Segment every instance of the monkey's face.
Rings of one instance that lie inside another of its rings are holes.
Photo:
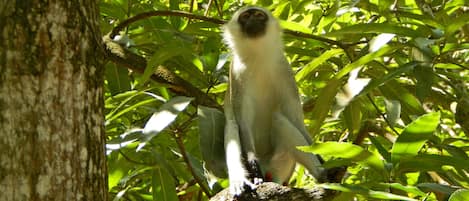
[[[269,18],[266,12],[257,8],[249,8],[239,14],[237,21],[238,22],[241,29],[241,32],[247,36],[247,37],[254,38],[264,35],[266,31],[267,22]]]
[[[283,56],[283,44],[281,38],[281,29],[277,19],[267,10],[260,7],[249,6],[239,9],[233,16],[230,21],[223,26],[223,37],[225,42],[235,55],[245,58],[252,58],[257,56],[264,55],[278,54]],[[271,52],[275,50],[275,54]],[[270,51],[270,54],[265,51]]]

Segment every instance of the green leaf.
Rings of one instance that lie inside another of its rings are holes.
[[[157,101],[158,100],[153,98],[151,99],[145,99],[134,104],[130,105],[126,105],[124,104],[128,102],[133,98],[140,94],[138,93],[135,94],[128,98],[117,107],[111,112],[110,113],[106,115],[106,120],[105,125],[107,125],[112,121],[116,119],[124,114],[128,112],[130,112],[141,106],[152,103]],[[124,108],[121,110],[119,109]]]
[[[388,81],[385,85],[379,87],[380,91],[385,97],[386,99],[393,100],[399,100],[402,110],[401,114],[401,118],[407,123],[412,120],[406,118],[411,115],[422,115],[424,112],[422,105],[419,100],[415,97],[413,93],[409,92],[401,83],[393,79]]]
[[[401,105],[399,101],[397,100],[387,100],[386,98],[385,102],[386,112],[386,116],[388,120],[388,123],[392,126],[400,119],[401,111]]]
[[[416,13],[407,12],[403,10],[399,10],[399,14],[400,16],[416,20],[417,21],[420,23],[421,22],[425,25],[429,26],[433,26],[439,28],[443,28],[444,26],[438,22],[432,17],[427,15],[415,14]]]
[[[330,108],[333,105],[335,96],[339,90],[341,84],[340,80],[335,79],[331,79],[327,84],[321,91],[316,102],[315,106],[312,111],[312,117],[310,120],[310,131],[313,136],[317,134],[318,133],[324,119],[326,118]]]
[[[456,188],[451,186],[435,183],[420,183],[416,185],[419,189],[421,189],[426,192],[434,192],[443,196],[446,197],[450,196],[452,193],[456,191]],[[467,197],[463,200],[467,201]]]
[[[140,140],[143,142],[137,149],[138,150],[148,141],[155,136],[175,120],[179,113],[185,109],[193,99],[188,97],[179,96],[173,98],[166,103],[161,106],[158,111],[154,113],[151,117],[146,123],[142,131],[144,138]]]
[[[449,36],[455,35],[454,34],[454,32],[463,27],[466,26],[469,20],[469,13],[465,13],[455,18],[452,18],[449,25],[447,27],[446,25],[445,34]]]
[[[311,33],[311,30],[307,27],[303,26],[302,24],[290,21],[286,21],[282,20],[280,22],[281,27],[285,28],[283,29],[288,29],[294,31],[296,31],[304,33]]]
[[[112,95],[115,95],[119,93],[127,91],[131,89],[129,76],[128,75],[129,71],[125,68],[116,66],[113,62],[108,62],[105,67],[105,74],[107,82],[108,87]]]
[[[389,72],[383,76],[379,76],[378,78],[372,79],[369,83],[360,93],[360,95],[365,94],[366,94],[372,90],[384,84],[390,80],[394,79],[404,73],[411,71],[418,63],[416,62],[410,62],[405,64],[398,67],[398,68],[393,70]]]
[[[113,189],[112,188],[117,186],[121,181],[121,180],[126,174],[128,172],[132,169],[133,164],[131,164],[126,160],[122,156],[122,155],[117,152],[114,152],[109,155],[107,160],[109,165],[108,176],[108,185],[109,189]]]
[[[369,189],[364,187],[364,185],[339,184],[321,184],[318,186],[328,189],[344,192],[358,194],[371,198],[382,200],[399,200],[412,201],[416,201],[418,200],[414,199],[404,196],[394,194],[386,192],[380,191],[371,190]]]
[[[179,200],[176,193],[175,181],[174,180],[171,176],[167,170],[161,167],[155,167],[152,171],[152,182],[153,196],[153,200],[158,201],[158,200],[173,201],[177,201]]]
[[[359,129],[360,129],[362,122],[361,104],[359,100],[355,100],[357,101],[352,101],[345,109],[343,112],[343,119],[348,128],[350,132],[350,133],[354,134],[358,133]]]
[[[443,166],[452,166],[459,170],[469,170],[469,162],[466,158],[462,158],[450,156],[430,154],[419,154],[419,155],[412,157],[405,158],[401,159],[399,166],[399,171],[402,172],[425,171],[444,171]]]
[[[440,116],[440,112],[433,112],[421,116],[406,127],[402,133],[398,137],[392,148],[391,153],[391,159],[393,163],[398,163],[402,158],[407,157],[411,157],[417,155],[419,151],[423,146],[428,139],[432,136],[439,123]]]
[[[216,176],[222,178],[226,178],[226,164],[225,157],[224,138],[224,134],[225,118],[223,113],[216,109],[202,106],[198,106],[199,132],[199,140],[200,148],[205,164],[206,168],[210,171]]]
[[[406,186],[402,184],[398,183],[381,183],[380,186],[383,186],[387,188],[392,188],[404,191],[405,192],[416,195],[423,197],[427,196],[426,195],[426,193],[422,191],[418,188],[414,186]]]
[[[423,100],[429,96],[432,90],[433,81],[434,73],[432,68],[428,65],[417,65],[414,69],[414,70],[413,74],[417,81],[416,86],[416,94],[419,99],[419,100]]]
[[[318,67],[332,57],[337,56],[344,54],[343,50],[341,49],[332,49],[325,52],[318,57],[313,60],[309,63],[297,73],[295,77],[297,81],[301,81],[302,80],[309,75]]]
[[[374,154],[366,150],[359,146],[350,143],[332,142],[325,142],[323,143],[317,143],[310,146],[303,146],[298,148],[303,151],[317,154],[328,157],[332,157],[339,158],[348,159],[351,161],[359,164],[366,167],[371,167],[379,173],[384,174],[382,179],[386,178],[386,172],[384,168],[383,160]]]
[[[144,72],[142,76],[138,82],[141,85],[145,84],[153,74],[159,65],[163,64],[166,61],[173,57],[184,53],[185,48],[181,48],[179,44],[170,44],[159,49],[151,56],[147,62],[147,65]]]
[[[289,1],[282,1],[284,2],[279,2],[279,3],[272,12],[273,15],[280,19],[286,19],[288,17],[290,10],[291,6],[291,2]]]
[[[438,64],[434,64],[435,69],[436,68],[445,69],[451,70],[451,69],[455,70],[463,68],[462,67],[455,64],[447,63],[436,63]]]
[[[346,36],[349,34],[353,34],[376,33],[393,33],[398,35],[407,36],[414,38],[419,37],[424,37],[428,35],[428,33],[424,33],[402,26],[400,26],[392,24],[382,23],[383,24],[375,23],[370,23],[368,24],[357,24],[342,28],[340,30],[334,31],[331,32],[326,34],[326,36]]]
[[[372,39],[369,43],[369,50],[370,52],[374,52],[378,50],[385,45],[393,38],[394,38],[395,34],[383,33],[382,33]]]
[[[402,47],[398,46],[400,45],[397,45],[393,46],[385,46],[381,48],[377,51],[369,53],[361,57],[357,60],[353,62],[348,64],[335,75],[335,79],[339,79],[343,77],[348,74],[352,70],[370,62],[377,58],[380,58],[385,55],[395,51],[396,50]]]
[[[383,145],[375,138],[377,137],[369,136],[368,137],[368,138],[371,142],[376,148],[377,150],[380,154],[386,161],[386,162],[390,162],[391,160],[391,156],[387,149],[383,147]]]
[[[469,190],[465,189],[460,189],[458,190],[451,194],[451,195],[448,201],[467,201],[467,200],[469,197]]]

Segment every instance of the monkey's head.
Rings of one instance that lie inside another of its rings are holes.
[[[263,49],[272,48],[271,47],[277,49],[282,49],[281,34],[280,26],[278,22],[268,10],[260,7],[249,6],[240,9],[234,14],[230,21],[223,26],[223,34],[225,41],[233,50],[247,49],[242,52],[254,48],[253,46],[262,47]]]
[[[262,9],[253,7],[250,7],[246,9],[243,9],[243,11],[239,12],[234,16],[237,18],[237,22],[239,25],[241,33],[245,35],[246,37],[250,38],[254,38],[259,37],[265,34],[267,25],[268,20],[269,22],[269,17],[267,13]]]

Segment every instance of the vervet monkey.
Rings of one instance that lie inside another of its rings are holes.
[[[225,129],[225,145],[226,157],[231,193],[237,195],[243,192],[245,185],[251,188],[255,188],[256,184],[263,180],[270,180],[279,183],[287,183],[293,172],[297,162],[305,166],[316,179],[320,179],[324,171],[317,156],[297,150],[297,146],[311,145],[312,141],[305,127],[303,120],[303,114],[298,91],[290,66],[284,55],[283,44],[280,25],[270,12],[265,9],[257,7],[245,7],[236,12],[229,22],[223,26],[223,36],[225,41],[232,53],[232,61],[230,69],[229,88],[226,93],[224,106],[226,122]],[[253,174],[255,178],[248,180]]]

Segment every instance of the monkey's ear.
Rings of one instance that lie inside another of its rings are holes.
[[[224,138],[225,118],[224,114],[218,110],[214,108],[200,106],[198,107],[199,133],[199,144],[202,155],[203,161],[204,159],[206,169],[212,174],[220,178],[227,178],[227,170],[225,158]]]

